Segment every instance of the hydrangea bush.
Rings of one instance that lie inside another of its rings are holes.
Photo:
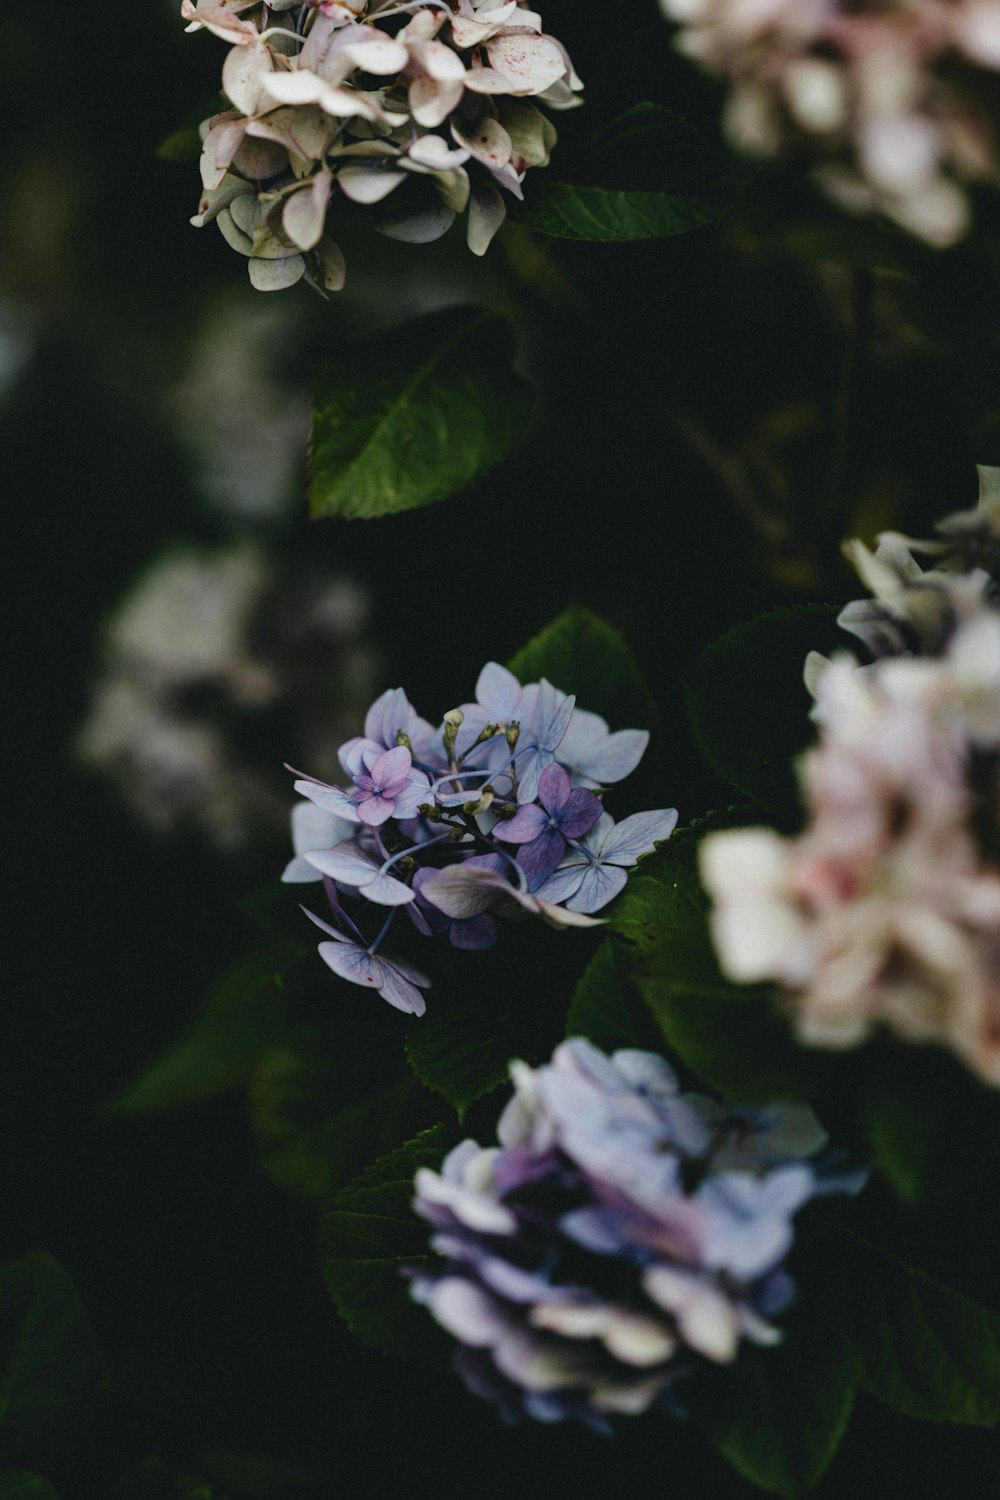
[[[263,5],[251,0],[183,0],[182,13],[192,30],[206,29],[230,44],[221,79],[230,108],[204,121],[201,172],[204,191],[194,225],[215,221],[230,246],[248,258],[251,282],[262,291],[290,286],[304,276],[326,291],[341,290],[347,272],[335,238],[338,213],[359,211],[388,237],[419,243],[437,239],[463,214],[469,249],[482,256],[506,216],[504,193],[520,199],[525,172],[548,163],[557,133],[544,109],[566,109],[580,102],[581,84],[561,43],[543,31],[541,16],[518,0],[498,5],[491,0],[415,0],[399,5],[390,0],[281,0]]]

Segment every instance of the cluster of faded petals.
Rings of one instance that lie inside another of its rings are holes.
[[[764,155],[798,155],[813,164],[818,182],[841,205],[858,212],[878,210],[934,246],[955,243],[967,230],[970,218],[968,184],[997,181],[999,163],[995,119],[1000,66],[1000,3],[996,0],[706,0],[660,0],[667,17],[682,24],[677,45],[727,82],[726,125],[736,145]]]
[[[923,544],[886,534],[874,554],[856,542],[850,550],[876,597],[846,606],[840,621],[865,641],[877,659],[862,667],[846,653],[829,661],[814,656],[807,665],[821,735],[799,767],[809,823],[799,838],[785,838],[770,829],[754,828],[715,834],[702,845],[702,874],[714,901],[713,931],[723,967],[738,981],[779,980],[803,1041],[826,1046],[852,1046],[882,1024],[907,1040],[937,1042],[955,1051],[984,1081],[1000,1085],[1000,612],[995,581],[977,562],[995,551],[1000,529],[996,470],[982,470],[981,506],[942,522],[943,540]],[[912,554],[918,549],[936,554],[936,566],[924,572]]]
[[[305,276],[326,292],[340,289],[345,279],[344,257],[326,227],[332,204],[366,211],[376,229],[394,238],[424,243],[444,234],[458,214],[466,213],[468,247],[481,256],[506,215],[503,191],[519,198],[526,169],[547,163],[557,133],[532,98],[558,110],[577,104],[581,84],[561,43],[542,32],[541,17],[517,0],[299,0],[182,0],[189,30],[208,29],[232,45],[223,67],[223,90],[233,107],[204,121],[201,169],[204,190],[195,226],[215,220],[231,247],[248,257],[251,281],[261,291],[285,287]]]

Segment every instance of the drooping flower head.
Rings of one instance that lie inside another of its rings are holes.
[[[949,245],[960,239],[970,225],[970,185],[995,182],[1000,165],[995,114],[996,74],[1000,69],[1000,6],[989,0],[794,0],[660,0],[664,14],[679,24],[678,47],[727,82],[729,90],[724,120],[735,144],[763,155],[797,157],[812,167],[817,182],[840,204],[852,211],[878,210],[932,245]]]
[[[602,769],[605,784],[622,779],[638,762],[649,739],[644,730],[610,731],[602,718],[575,708],[575,700],[544,680],[524,685],[494,662],[480,673],[476,702],[448,712],[437,729],[418,715],[401,688],[383,693],[366,714],[363,735],[348,740],[337,752],[348,784],[337,787],[300,774],[294,787],[306,800],[292,813],[295,856],[284,873],[286,882],[324,881],[332,922],[349,947],[322,956],[343,977],[374,988],[371,965],[398,911],[404,910],[417,933],[425,937],[446,934],[453,946],[477,952],[496,942],[498,918],[535,916],[556,927],[586,927],[626,883],[626,871],[672,832],[678,817],[674,808],[634,815],[616,827],[603,809],[596,772]],[[345,905],[358,900],[377,910],[382,929],[370,944]],[[367,959],[345,957],[351,944]]]
[[[548,162],[557,132],[534,100],[557,110],[577,104],[582,86],[561,43],[543,32],[541,16],[519,0],[410,0],[404,5],[388,0],[284,0],[264,6],[249,0],[182,0],[189,30],[207,29],[231,44],[222,74],[223,90],[233,107],[203,122],[202,177],[204,192],[195,225],[215,220],[230,245],[248,258],[251,282],[262,291],[285,287],[306,276],[325,291],[340,290],[346,274],[343,256],[327,228],[342,213],[362,213],[383,235],[421,243],[440,237],[460,214],[466,214],[468,247],[481,256],[505,218],[504,192],[520,198],[525,171]]]
[[[826,1140],[817,1120],[804,1106],[774,1106],[766,1110],[730,1109],[700,1095],[683,1094],[668,1063],[654,1054],[626,1049],[607,1056],[584,1040],[564,1042],[541,1069],[512,1064],[514,1093],[498,1124],[498,1146],[484,1149],[469,1139],[450,1152],[439,1173],[424,1168],[417,1174],[415,1209],[433,1228],[432,1246],[443,1258],[438,1270],[413,1276],[412,1294],[460,1344],[455,1364],[471,1391],[495,1402],[506,1417],[553,1421],[574,1417],[603,1431],[617,1415],[638,1414],[666,1401],[677,1381],[701,1363],[729,1364],[745,1342],[769,1345],[782,1337],[773,1319],[789,1305],[795,1290],[783,1265],[794,1238],[794,1215],[819,1192],[857,1189],[861,1178],[829,1178],[813,1159]]]

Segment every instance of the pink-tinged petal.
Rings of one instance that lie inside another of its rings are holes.
[[[562,77],[566,71],[566,64],[561,49],[553,39],[527,30],[512,29],[487,42],[486,51],[490,64],[510,81],[509,92],[516,94],[538,94]]]
[[[256,113],[263,88],[274,70],[270,51],[265,44],[252,42],[248,45],[235,47],[227,56],[222,71],[223,90],[235,107],[245,115],[252,115]]]
[[[395,1008],[405,1013],[420,1016],[425,1015],[426,1003],[420,990],[403,977],[394,966],[387,962],[380,965],[382,981],[378,989],[383,999]]]
[[[358,802],[358,816],[361,823],[368,827],[379,827],[394,816],[394,802],[390,799],[378,796],[369,796]]]
[[[547,828],[548,820],[545,812],[533,802],[519,808],[514,817],[507,821],[497,824],[494,830],[494,836],[504,842],[523,844],[537,839]]]
[[[677,809],[667,809],[636,813],[617,824],[605,839],[601,853],[603,860],[616,865],[632,866],[644,855],[651,852],[655,843],[667,839],[672,833],[678,821]]]
[[[371,766],[371,775],[374,782],[386,790],[404,784],[412,768],[412,758],[409,750],[404,746],[398,746],[382,753]]]
[[[327,786],[306,780],[295,780],[294,789],[301,795],[319,807],[334,815],[356,824],[359,820],[357,810],[347,794],[339,788]]]
[[[434,802],[428,778],[423,773],[413,772],[411,778],[401,791],[395,794],[393,817],[400,822],[419,816],[419,806]]]
[[[499,121],[488,115],[483,115],[469,131],[462,131],[456,122],[452,124],[452,133],[455,139],[477,159],[492,168],[504,167],[510,162],[512,151],[511,137]]]

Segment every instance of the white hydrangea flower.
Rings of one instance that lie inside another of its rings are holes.
[[[812,162],[818,183],[842,206],[853,212],[879,210],[913,234],[936,246],[951,245],[964,235],[970,223],[969,183],[998,180],[997,142],[982,74],[1000,71],[1000,4],[995,0],[885,0],[863,7],[845,0],[659,0],[664,15],[679,25],[678,47],[728,83],[729,91],[725,112],[726,127],[737,145],[762,155],[799,154]]]
[[[527,169],[547,164],[557,132],[534,100],[557,110],[577,105],[582,85],[561,43],[543,32],[541,17],[517,0],[415,0],[403,6],[380,0],[312,0],[285,18],[250,0],[183,0],[182,13],[191,30],[207,29],[231,44],[221,78],[231,108],[202,123],[202,200],[193,222],[198,228],[214,219],[230,246],[248,258],[251,281],[261,290],[279,289],[305,277],[326,292],[341,288],[345,273],[342,255],[326,231],[329,212],[340,200],[371,213],[376,228],[393,238],[422,242],[441,236],[459,214],[467,214],[467,241],[474,254],[483,255],[506,214],[503,191],[519,198]]]

